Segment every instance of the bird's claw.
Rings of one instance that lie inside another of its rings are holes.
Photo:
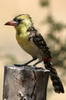
[[[18,67],[22,67],[27,65],[25,64],[14,64],[14,66]]]

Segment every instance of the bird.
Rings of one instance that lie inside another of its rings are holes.
[[[41,62],[43,62],[45,66],[46,69],[50,70],[50,78],[52,82],[54,89],[55,92],[58,93],[64,93],[64,88],[60,78],[59,78],[58,74],[56,70],[53,66],[52,62],[52,58],[51,53],[48,46],[47,46],[46,42],[44,38],[38,31],[34,26],[33,22],[32,21],[32,17],[31,19],[30,15],[26,14],[21,14],[13,18],[13,20],[9,21],[6,23],[4,24],[10,26],[14,26],[14,27],[16,31],[16,39],[21,48],[26,52],[32,56],[32,59],[24,64],[27,65],[33,61],[37,59],[39,59],[39,61],[38,61],[33,65],[35,66]]]

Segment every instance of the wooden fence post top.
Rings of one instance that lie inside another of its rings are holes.
[[[29,65],[25,66],[27,65],[23,66],[25,65],[19,66],[21,65],[15,66],[16,65],[11,65],[9,66],[5,66],[5,69],[11,69],[24,70],[32,70],[39,71],[50,72],[50,71],[41,67],[37,67],[30,65]]]
[[[3,94],[3,100],[46,100],[46,96],[47,86],[49,74],[49,70],[47,70],[45,69],[32,66],[28,65],[29,66],[25,66],[17,67],[13,65],[11,66],[5,66],[4,73],[4,79]]]

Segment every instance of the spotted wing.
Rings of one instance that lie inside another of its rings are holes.
[[[42,50],[44,54],[45,54],[50,58],[51,58],[51,54],[48,47],[47,46],[47,45],[41,34],[40,35],[34,27],[32,27],[27,31],[31,31],[30,32],[29,40],[32,39],[35,45]]]

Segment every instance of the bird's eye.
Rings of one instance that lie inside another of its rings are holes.
[[[17,19],[17,22],[21,22],[23,20],[21,19]]]
[[[13,20],[19,23],[23,20],[22,19],[18,19],[14,18]]]

